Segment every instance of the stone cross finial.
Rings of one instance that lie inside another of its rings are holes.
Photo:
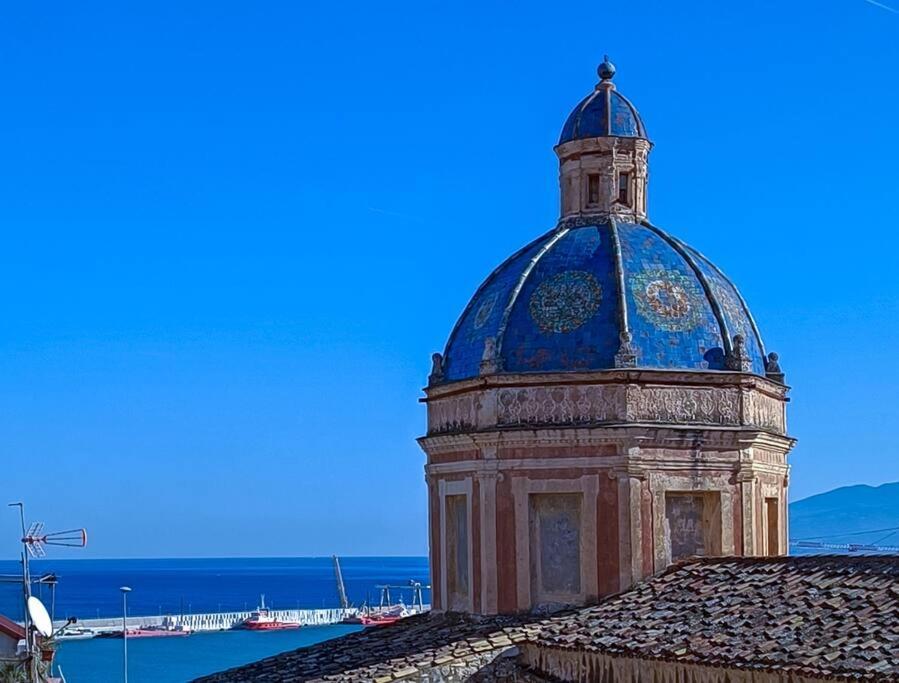
[[[432,353],[432,366],[428,381],[429,385],[433,385],[442,382],[444,379],[444,360],[442,354],[438,353]]]
[[[765,364],[766,377],[771,380],[782,384],[784,383],[785,376],[779,363],[779,355],[775,352],[770,352],[767,357]]]
[[[725,357],[725,369],[742,372],[750,372],[752,368],[752,364],[746,349],[744,337],[740,334],[733,336],[733,346],[730,354]]]
[[[487,337],[484,341],[484,349],[480,365],[480,375],[492,374],[498,371],[498,361],[497,356],[496,341],[494,337]]]

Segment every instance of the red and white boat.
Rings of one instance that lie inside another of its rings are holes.
[[[380,626],[384,626],[392,624],[403,618],[400,616],[394,616],[373,614],[372,616],[364,615],[359,618],[359,623],[365,627]]]
[[[125,635],[130,639],[135,638],[146,638],[186,636],[191,633],[190,629],[179,622],[174,621],[171,617],[166,617],[162,624],[135,628],[130,628],[125,631]],[[122,630],[100,634],[101,637],[123,638]]]
[[[190,634],[190,630],[184,630],[168,629],[160,627],[146,627],[148,628],[127,629],[127,638],[145,638],[168,637],[186,636]]]
[[[264,601],[264,595],[262,595],[259,607],[246,619],[242,623],[242,627],[249,630],[257,630],[261,631],[274,630],[296,629],[300,627],[300,623],[281,621],[272,616],[266,607]]]
[[[359,615],[359,622],[365,627],[390,625],[409,615],[408,611],[403,604],[386,607],[382,607],[377,609],[371,610],[364,614]]]

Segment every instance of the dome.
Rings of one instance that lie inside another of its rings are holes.
[[[650,223],[629,223],[607,217],[582,217],[564,222],[507,259],[480,286],[453,329],[443,359],[443,381],[456,381],[478,376],[486,345],[495,340],[496,371],[510,373],[608,370],[623,366],[615,363],[624,331],[630,335],[637,368],[689,370],[724,370],[736,335],[743,337],[742,369],[765,375],[763,343],[745,302],[728,278],[701,254]]]
[[[605,136],[647,138],[645,127],[637,110],[629,100],[612,88],[597,87],[595,91],[580,102],[570,114],[563,127],[558,144],[562,144],[573,140]]]
[[[593,92],[579,103],[571,113],[564,124],[558,145],[575,140],[599,137],[624,137],[648,139],[642,120],[637,110],[631,102],[617,91],[612,81],[617,69],[607,56],[597,69],[600,80]]]

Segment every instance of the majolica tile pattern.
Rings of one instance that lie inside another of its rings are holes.
[[[544,625],[535,645],[549,650],[536,656],[552,669],[553,651],[569,651],[719,667],[727,669],[768,671],[799,676],[875,681],[899,681],[899,557],[786,557],[778,558],[718,558],[689,560],[617,597]]]
[[[747,680],[726,672],[770,672],[786,682],[791,676],[830,680],[899,682],[899,557],[784,557],[780,558],[712,558],[688,560],[618,596],[591,607],[572,610],[551,618],[520,616],[479,618],[453,614],[415,616],[392,626],[359,632],[200,679],[204,683],[335,681],[465,681],[479,671],[479,680],[542,681],[619,680],[612,675],[600,679],[591,657],[614,663],[623,659],[657,663],[652,680],[701,680],[696,677],[668,677],[664,666],[688,665],[723,673],[707,680]],[[516,670],[506,677],[483,675],[501,657],[515,657]]]
[[[614,89],[596,89],[576,106],[563,126],[558,145],[572,140],[606,136],[647,138],[646,130],[639,114],[633,104],[626,98]]]
[[[623,293],[617,275],[612,228],[607,220],[593,219],[546,233],[506,261],[491,274],[472,299],[450,337],[445,354],[445,380],[454,381],[477,376],[488,336],[496,339],[501,372],[542,372],[613,369],[622,331],[621,300],[622,295],[639,367],[661,369],[724,370],[724,339],[743,334],[754,373],[764,375],[763,348],[748,313],[733,285],[704,257],[665,234],[640,224],[617,223],[624,283]],[[717,317],[712,302],[716,302],[721,318]]]

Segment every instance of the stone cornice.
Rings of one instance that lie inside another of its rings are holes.
[[[785,399],[790,387],[751,373],[727,371],[701,371],[642,369],[638,368],[582,372],[546,373],[500,373],[426,387],[423,391],[427,395],[419,400],[426,403],[435,399],[492,387],[516,387],[594,384],[642,384],[709,386],[738,386],[742,388],[751,388],[776,398]]]
[[[505,459],[493,462],[481,460],[471,460],[425,465],[425,477],[437,475],[473,474],[479,478],[513,476],[516,471],[533,470],[569,470],[574,471],[602,469],[607,471],[609,477],[614,479],[627,478],[646,479],[659,472],[676,473],[692,473],[704,476],[725,474],[733,477],[733,483],[752,481],[760,474],[783,476],[788,472],[789,466],[785,464],[754,462],[745,462],[733,456],[719,456],[704,453],[698,458],[674,458],[669,455],[656,457],[650,456],[634,456],[531,458]],[[699,465],[701,473],[696,472]]]
[[[563,427],[548,429],[514,429],[492,430],[474,433],[444,434],[420,437],[418,441],[423,450],[430,455],[489,449],[493,452],[500,448],[547,448],[594,447],[608,445],[641,450],[670,448],[711,450],[745,450],[753,447],[786,454],[793,446],[796,439],[751,429],[705,428],[635,424],[620,424],[597,426]]]

